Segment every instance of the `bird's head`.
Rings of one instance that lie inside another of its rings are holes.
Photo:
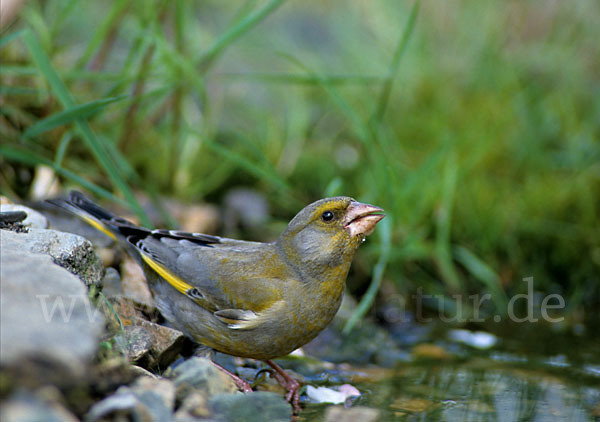
[[[352,259],[356,250],[366,236],[372,233],[376,225],[384,216],[381,208],[372,205],[361,203],[349,197],[340,196],[318,200],[302,209],[290,222],[278,241],[288,257],[300,261],[295,264],[306,263],[317,265],[337,266],[345,260],[349,263]]]

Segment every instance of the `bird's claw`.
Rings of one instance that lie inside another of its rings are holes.
[[[286,382],[285,386],[287,390],[286,399],[292,406],[295,416],[300,412],[299,397],[300,383],[291,377],[291,381]]]
[[[273,368],[273,372],[272,372],[279,383],[281,385],[285,388],[287,392],[285,397],[288,402],[292,405],[294,415],[298,415],[300,411],[299,398],[299,392],[301,384],[294,378],[290,376],[280,367],[276,363],[271,360],[265,360],[266,363]]]

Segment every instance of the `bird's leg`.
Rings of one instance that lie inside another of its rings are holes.
[[[211,360],[211,362],[215,367],[223,372],[229,376],[234,382],[237,388],[241,391],[246,393],[254,391],[249,383],[217,363]]]
[[[300,410],[299,399],[299,393],[300,385],[299,381],[295,379],[290,376],[279,366],[271,360],[264,360],[270,366],[271,366],[278,376],[275,377],[281,385],[287,390],[286,399],[293,406],[294,414],[298,414]]]

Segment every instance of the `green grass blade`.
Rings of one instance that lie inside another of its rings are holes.
[[[305,85],[318,85],[323,82],[330,85],[356,85],[379,84],[387,78],[383,76],[371,75],[354,75],[350,74],[344,75],[326,74],[322,74],[318,77],[308,74],[268,73],[254,72],[240,73],[229,72],[225,73],[216,73],[210,76],[217,78],[233,80],[246,80],[270,83],[275,83]]]
[[[56,153],[54,162],[57,166],[61,167],[69,145],[73,137],[71,131],[68,131],[63,134]]]
[[[401,59],[405,52],[410,38],[413,32],[420,5],[420,0],[415,0],[409,16],[408,21],[395,50],[393,58],[388,71],[388,75],[383,85],[382,85],[377,107],[372,118],[372,121],[379,123],[382,119],[388,104],[392,89],[394,77],[397,74]]]
[[[129,205],[145,225],[152,226],[150,221],[145,212],[136,199],[129,187],[108,155],[103,146],[98,140],[86,120],[78,117],[75,121],[76,126],[80,133],[82,138],[108,176],[111,181],[123,194]],[[55,94],[64,108],[73,108],[77,106],[71,95],[52,66],[49,58],[33,34],[29,30],[22,35],[34,61],[47,80]]]
[[[0,74],[12,74],[20,76],[32,76],[36,75],[38,71],[34,66],[6,65],[4,63],[0,68]]]
[[[128,97],[128,95],[120,95],[122,96],[108,98],[94,101],[66,109],[60,112],[54,114],[44,119],[40,120],[30,127],[23,133],[23,137],[32,137],[53,129],[59,126],[69,124],[78,119],[85,119],[100,111],[108,105]]]
[[[4,45],[21,36],[22,36],[25,31],[26,30],[22,29],[15,32],[10,33],[0,38],[0,48],[4,46]]]
[[[337,90],[321,75],[311,70],[303,63],[294,57],[288,54],[282,54],[282,56],[286,58],[291,62],[307,73],[308,77],[313,78],[319,86],[323,88],[333,102],[347,118],[350,122],[355,133],[360,140],[368,146],[371,144],[370,139],[369,130],[364,120],[348,102],[344,98],[340,96]]]
[[[0,156],[4,157],[8,160],[16,161],[29,166],[45,165],[53,169],[57,174],[78,184],[89,191],[99,196],[124,206],[128,206],[129,204],[111,193],[68,170],[58,165],[54,162],[36,154],[30,150],[26,150],[26,151],[7,146],[0,146]]]
[[[28,87],[14,86],[0,86],[0,94],[3,95],[40,95],[41,91],[37,89]]]
[[[342,178],[338,176],[336,176],[329,182],[324,191],[324,197],[331,197],[341,195],[343,190],[344,183]]]
[[[277,174],[275,170],[264,165],[258,165],[240,154],[219,144],[216,142],[205,140],[205,145],[214,152],[226,159],[234,163],[238,166],[254,176],[272,186],[278,190],[288,193],[292,191],[291,187]]]
[[[454,291],[459,291],[461,284],[455,269],[450,248],[451,244],[450,236],[451,232],[452,214],[458,174],[458,169],[456,159],[456,154],[451,153],[446,163],[442,185],[441,200],[437,210],[436,227],[435,252],[435,258],[439,271],[447,285]]]
[[[81,68],[88,62],[94,53],[106,39],[114,25],[117,18],[118,20],[130,3],[128,0],[118,0],[113,5],[103,22],[99,26],[92,39],[87,45],[85,50],[75,66],[75,68]]]
[[[502,287],[499,275],[490,267],[486,263],[465,247],[459,246],[455,246],[453,249],[454,256],[458,262],[464,266],[475,278],[484,284],[492,295],[492,299],[498,311],[501,311],[507,309],[508,298],[507,299],[506,293]]]
[[[206,69],[223,51],[228,46],[238,38],[256,25],[279,7],[285,0],[271,0],[261,8],[253,11],[240,20],[224,33],[207,51],[202,57],[200,61],[201,66]]]

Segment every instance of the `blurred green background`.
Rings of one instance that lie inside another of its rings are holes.
[[[351,291],[363,299],[358,316],[370,309],[382,284],[408,297],[420,287],[429,294],[492,293],[487,312],[504,312],[509,297],[526,289],[523,277],[534,277],[536,292],[562,294],[567,300],[567,311],[593,310],[600,302],[600,3],[592,1],[364,1],[125,1],[27,1],[18,19],[3,28],[0,40],[1,193],[14,199],[29,199],[34,170],[42,163],[54,169],[65,188],[87,189],[98,196],[127,205],[147,222],[133,192],[145,192],[160,208],[160,197],[173,197],[190,202],[219,202],[230,189],[243,185],[265,194],[279,228],[307,203],[325,196],[343,194],[384,207],[388,215],[359,253],[350,281]],[[444,313],[454,312],[446,303]],[[176,224],[166,216],[164,224]]]

